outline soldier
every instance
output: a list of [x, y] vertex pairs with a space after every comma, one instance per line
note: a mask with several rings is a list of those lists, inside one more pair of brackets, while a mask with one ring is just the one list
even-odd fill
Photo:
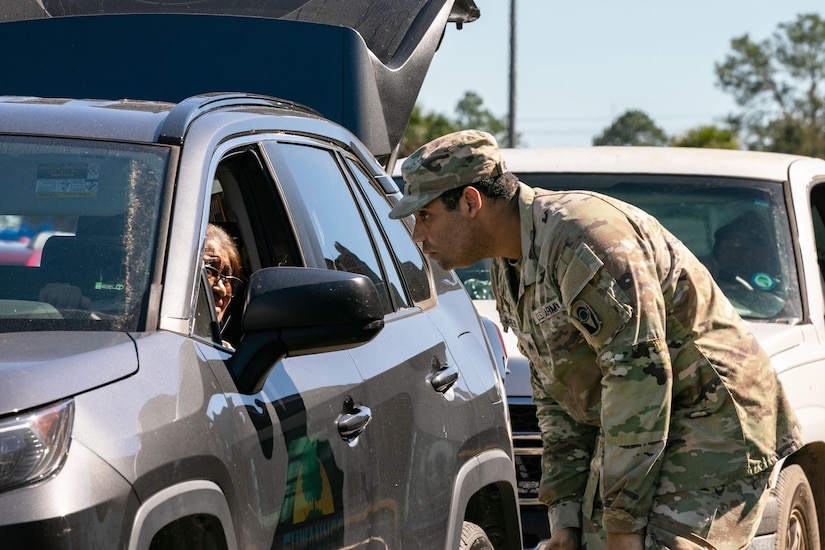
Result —
[[544, 448], [540, 497], [547, 504], [552, 535], [548, 548], [745, 548], [754, 536], [769, 492], [766, 488], [773, 464], [801, 447], [799, 426], [769, 359], [699, 260], [652, 217], [635, 207], [600, 194], [583, 191], [554, 192], [526, 186], [507, 170], [492, 135], [469, 129], [444, 136], [424, 145], [404, 162], [405, 197], [391, 210], [392, 219], [415, 215], [414, 238], [433, 261], [450, 270], [490, 257], [493, 288], [503, 326], [516, 332], [521, 352], [530, 360], [533, 391]]

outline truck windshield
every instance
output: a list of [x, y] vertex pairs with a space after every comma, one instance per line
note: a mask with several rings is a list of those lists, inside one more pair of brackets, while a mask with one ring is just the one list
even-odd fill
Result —
[[137, 330], [149, 283], [155, 247], [161, 191], [169, 157], [168, 148], [50, 138], [0, 136], [0, 281], [0, 332], [43, 330]]
[[[776, 182], [700, 176], [687, 176], [614, 174], [519, 173], [519, 177], [526, 185], [556, 190], [574, 189], [596, 191], [636, 205], [656, 217], [665, 227], [686, 244], [708, 268], [721, 288], [742, 317], [750, 320], [794, 323], [802, 319], [802, 305], [788, 215], [782, 185]], [[466, 270], [456, 270], [461, 278], [469, 280], [468, 290], [476, 299], [492, 298], [485, 279], [486, 266], [474, 266]]]

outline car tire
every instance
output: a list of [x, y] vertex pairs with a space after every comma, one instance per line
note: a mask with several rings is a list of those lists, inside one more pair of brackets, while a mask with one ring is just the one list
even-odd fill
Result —
[[465, 521], [462, 526], [461, 538], [459, 550], [494, 550], [494, 546], [486, 534], [483, 528], [473, 523]]
[[799, 550], [818, 549], [820, 545], [819, 529], [815, 504], [810, 485], [804, 472], [799, 465], [793, 464], [781, 470], [774, 492], [778, 508], [778, 520], [775, 545], [775, 550]]

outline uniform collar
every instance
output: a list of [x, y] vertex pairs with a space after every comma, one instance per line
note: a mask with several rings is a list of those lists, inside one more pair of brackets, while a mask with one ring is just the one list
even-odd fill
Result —
[[534, 190], [530, 187], [520, 182], [518, 196], [518, 208], [520, 220], [521, 247], [522, 253], [519, 263], [521, 264], [519, 298], [523, 292], [524, 287], [534, 283], [536, 279], [536, 255], [534, 251], [535, 229], [533, 211], [533, 205], [536, 195]]

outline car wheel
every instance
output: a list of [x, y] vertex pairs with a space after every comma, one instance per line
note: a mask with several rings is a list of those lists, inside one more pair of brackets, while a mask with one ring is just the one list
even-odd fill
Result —
[[461, 540], [459, 550], [494, 550], [494, 547], [483, 529], [479, 526], [473, 523], [465, 521], [462, 526]]
[[799, 465], [793, 464], [783, 469], [780, 473], [774, 492], [778, 507], [778, 521], [775, 546], [776, 550], [815, 550], [820, 548], [819, 529], [816, 510], [812, 492], [805, 473]]

